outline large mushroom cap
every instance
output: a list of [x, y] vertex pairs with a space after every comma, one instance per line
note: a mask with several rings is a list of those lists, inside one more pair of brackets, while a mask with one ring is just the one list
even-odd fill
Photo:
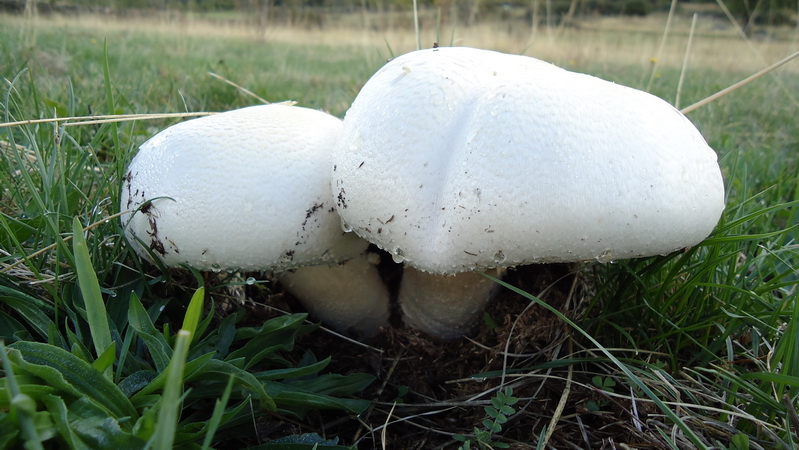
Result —
[[481, 268], [596, 259], [609, 260], [668, 253], [700, 242], [712, 231], [724, 207], [723, 183], [716, 155], [689, 120], [663, 100], [649, 94], [583, 74], [573, 73], [535, 59], [467, 48], [440, 48], [413, 52], [394, 59], [377, 72], [362, 89], [345, 118], [342, 135], [334, 151], [333, 191], [343, 223], [355, 232], [418, 269], [435, 273], [450, 273]]
[[283, 270], [300, 266], [337, 263], [361, 253], [368, 244], [354, 235], [344, 235], [332, 201], [329, 173], [331, 149], [341, 130], [341, 120], [323, 112], [283, 104], [250, 107], [179, 123], [159, 133], [143, 144], [130, 165], [122, 189], [121, 210], [130, 211], [121, 218], [129, 239], [139, 254], [147, 255], [147, 248], [169, 266], [187, 264], [201, 270]]

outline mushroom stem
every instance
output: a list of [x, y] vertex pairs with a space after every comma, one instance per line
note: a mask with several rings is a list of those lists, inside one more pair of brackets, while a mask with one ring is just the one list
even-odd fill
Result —
[[277, 276], [284, 288], [298, 299], [310, 314], [338, 331], [352, 331], [368, 336], [376, 334], [382, 326], [387, 325], [389, 313], [389, 295], [375, 265], [370, 259], [371, 253], [365, 252], [345, 262], [335, 265], [324, 265], [303, 267], [281, 273]]
[[[398, 297], [406, 325], [443, 339], [454, 339], [473, 332], [476, 327], [477, 320], [494, 294], [498, 285], [477, 272], [465, 272], [454, 275], [442, 275], [423, 272], [405, 264]], [[490, 269], [485, 272], [496, 277], [501, 276], [501, 269]]]

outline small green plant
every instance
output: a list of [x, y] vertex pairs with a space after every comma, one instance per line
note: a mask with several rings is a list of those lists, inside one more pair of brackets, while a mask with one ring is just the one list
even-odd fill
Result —
[[603, 391], [610, 393], [614, 393], [615, 392], [613, 388], [616, 386], [616, 382], [610, 377], [594, 376], [592, 379], [592, 383], [598, 388]]
[[464, 450], [469, 450], [473, 448], [487, 449], [490, 448], [509, 448], [508, 444], [494, 441], [494, 436], [500, 433], [504, 424], [507, 423], [509, 417], [516, 412], [513, 406], [520, 400], [513, 396], [513, 392], [511, 387], [506, 387], [500, 390], [491, 400], [491, 405], [484, 408], [488, 417], [482, 421], [483, 428], [474, 427], [474, 437], [470, 437], [460, 434], [456, 434], [453, 438], [464, 443], [458, 448]]
[[727, 450], [748, 450], [750, 447], [750, 439], [746, 434], [742, 433], [736, 433], [730, 440], [729, 445], [719, 445], [719, 449], [720, 448]]
[[[616, 382], [611, 378], [597, 375], [592, 378], [592, 384], [599, 389], [605, 392], [614, 393], [614, 387], [616, 386]], [[586, 402], [586, 407], [589, 411], [594, 412], [600, 411], [608, 403], [607, 400], [590, 400]]]

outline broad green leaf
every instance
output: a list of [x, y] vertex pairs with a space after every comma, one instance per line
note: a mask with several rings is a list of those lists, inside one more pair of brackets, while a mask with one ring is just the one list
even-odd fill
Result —
[[116, 345], [112, 342], [111, 346], [108, 347], [92, 364], [92, 365], [97, 371], [102, 373], [113, 365], [116, 359]]
[[[50, 386], [41, 385], [41, 380], [35, 377], [29, 377], [18, 374], [13, 375], [18, 381], [18, 386], [19, 392], [23, 393], [37, 400], [54, 393], [58, 391]], [[12, 396], [9, 391], [5, 386], [5, 383], [0, 383], [0, 409], [7, 409], [10, 404]], [[22, 380], [21, 378], [31, 378], [33, 381]]]
[[236, 337], [236, 329], [235, 325], [236, 315], [229, 315], [222, 320], [217, 327], [217, 333], [218, 339], [215, 344], [215, 350], [221, 359], [226, 359], [230, 351], [230, 348]]
[[118, 386], [125, 395], [129, 397], [146, 386], [156, 378], [156, 372], [149, 370], [140, 370], [129, 375], [119, 382]]
[[154, 395], [144, 397], [140, 404], [148, 406], [143, 406], [142, 410], [144, 411], [139, 419], [133, 426], [133, 432], [134, 436], [147, 441], [154, 435], [157, 421], [158, 408], [156, 406], [162, 397]]
[[[252, 403], [250, 397], [247, 397], [235, 406], [224, 410], [219, 421], [219, 429], [230, 429], [235, 428], [245, 423], [251, 424], [252, 420]], [[209, 420], [201, 423], [195, 422], [193, 424], [181, 425], [180, 443], [184, 443], [195, 442], [201, 439], [205, 440], [209, 435], [212, 430], [211, 426], [213, 417]], [[223, 444], [226, 440], [226, 433], [220, 433], [223, 435], [218, 438], [219, 443]], [[219, 434], [215, 432], [214, 435]]]
[[268, 443], [249, 448], [249, 450], [312, 450], [316, 449], [321, 450], [346, 450], [354, 448], [340, 445], [338, 445], [338, 439], [324, 439], [316, 433], [305, 433], [307, 434], [288, 436], [273, 440]]
[[262, 336], [272, 332], [299, 328], [308, 316], [304, 313], [279, 316], [269, 320], [259, 327], [247, 327], [236, 329], [236, 339], [250, 339], [257, 336]]
[[[211, 298], [210, 302], [210, 306], [208, 309], [208, 313], [198, 324], [197, 328], [195, 332], [195, 339], [192, 340], [193, 345], [192, 348], [193, 351], [196, 347], [200, 347], [203, 345], [197, 345], [203, 343], [203, 337], [206, 331], [211, 324], [214, 319], [214, 312], [215, 310], [213, 301]], [[209, 333], [208, 337], [212, 339], [216, 339], [217, 335], [213, 333]]]
[[[0, 302], [7, 304], [10, 308], [22, 317], [45, 339], [48, 335], [48, 331], [52, 320], [43, 312], [48, 310], [51, 306], [39, 299], [21, 292], [4, 286], [0, 286]], [[11, 335], [2, 337], [12, 339]]]
[[333, 358], [329, 357], [314, 364], [305, 366], [271, 370], [255, 373], [255, 375], [258, 379], [263, 381], [276, 380], [284, 380], [303, 377], [315, 374], [324, 369], [330, 362]]
[[243, 348], [230, 354], [229, 359], [241, 359], [245, 361], [244, 369], [248, 369], [258, 364], [271, 355], [283, 351], [292, 351], [294, 338], [286, 339], [287, 342], [272, 345], [268, 345], [268, 341], [272, 340], [272, 336], [262, 338], [255, 338], [247, 342]]
[[14, 448], [19, 436], [19, 427], [15, 424], [7, 413], [0, 413], [0, 448], [6, 449], [9, 448]]
[[275, 411], [277, 407], [275, 403], [264, 387], [264, 384], [257, 379], [253, 374], [220, 360], [211, 359], [206, 364], [202, 371], [186, 376], [186, 381], [192, 381], [200, 377], [201, 375], [218, 374], [226, 376], [234, 375], [241, 385], [255, 393], [260, 402], [260, 408], [270, 411]]
[[[197, 374], [202, 374], [206, 372], [206, 365], [213, 360], [214, 353], [211, 352], [187, 362], [184, 371], [184, 377], [187, 381]], [[155, 378], [131, 397], [131, 401], [137, 404], [143, 398], [163, 388], [166, 382], [166, 371], [162, 371], [155, 376]]]
[[356, 447], [350, 447], [339, 445], [302, 444], [278, 443], [269, 443], [251, 447], [248, 447], [248, 450], [351, 450]]
[[[51, 415], [48, 411], [36, 411], [33, 416], [33, 422], [38, 439], [43, 443], [57, 436], [58, 432]], [[42, 448], [36, 443], [26, 440], [26, 448]]]
[[[86, 308], [87, 320], [98, 357], [104, 353], [112, 344], [111, 334], [104, 302], [97, 277], [91, 262], [88, 249], [79, 220], [76, 216], [73, 220], [73, 251], [75, 259], [75, 267], [78, 277], [78, 281]], [[113, 376], [110, 368], [102, 372], [109, 380]]]
[[360, 373], [355, 373], [350, 375], [332, 374], [327, 374], [308, 379], [292, 380], [287, 380], [282, 383], [300, 390], [333, 396], [348, 396], [360, 392], [376, 379], [372, 375]]
[[515, 411], [511, 406], [505, 405], [500, 408], [500, 413], [501, 411], [504, 415], [509, 416], [515, 413]]
[[17, 368], [42, 379], [49, 386], [59, 389], [72, 396], [89, 398], [113, 414], [115, 418], [130, 417], [134, 420], [138, 417], [138, 413], [125, 395], [121, 392], [117, 386], [84, 361], [64, 350], [47, 344], [32, 342], [17, 342], [8, 347], [15, 351], [9, 352], [9, 359]]
[[[12, 364], [11, 355], [1, 340], [0, 342], [0, 358], [2, 358], [2, 365], [6, 383], [9, 393], [8, 398], [9, 412], [12, 418], [19, 425], [22, 436], [28, 444], [28, 448], [37, 449], [42, 449], [41, 438], [38, 434], [33, 416], [36, 411], [35, 401], [29, 396], [21, 392], [15, 377], [15, 373]], [[33, 404], [32, 408], [24, 402], [19, 401], [24, 398], [30, 399]]]
[[84, 442], [91, 448], [106, 449], [139, 449], [144, 446], [144, 442], [132, 436], [129, 431], [123, 429], [119, 420], [108, 416], [106, 411], [93, 402], [85, 398], [81, 398], [67, 405], [67, 410], [70, 428]]
[[504, 400], [498, 392], [497, 396], [492, 398], [491, 402], [494, 407], [494, 408], [499, 409], [504, 405]]
[[91, 364], [92, 363], [92, 359], [87, 349], [78, 341], [76, 336], [68, 330], [68, 336], [72, 342], [70, 353], [84, 361]]
[[285, 385], [278, 382], [273, 382], [266, 385], [266, 391], [278, 406], [278, 409], [284, 413], [302, 417], [307, 411], [315, 409], [329, 410], [334, 409], [347, 411], [353, 413], [360, 413], [366, 410], [371, 403], [367, 400], [339, 398], [327, 395], [300, 391], [290, 385]]
[[76, 435], [70, 425], [69, 420], [67, 407], [64, 401], [61, 397], [54, 395], [48, 395], [42, 400], [50, 413], [62, 439], [66, 442], [70, 449], [78, 450], [89, 449], [91, 448]]
[[0, 338], [5, 338], [12, 342], [18, 339], [25, 340], [33, 340], [27, 328], [20, 322], [4, 311], [0, 311]]
[[168, 365], [172, 351], [169, 345], [163, 335], [157, 331], [150, 318], [137, 296], [138, 295], [132, 294], [130, 299], [129, 310], [129, 325], [136, 331], [139, 336], [145, 343], [150, 353], [157, 370], [159, 373], [164, 371]]
[[490, 431], [490, 432], [495, 434], [501, 432], [502, 429], [500, 425], [496, 422], [492, 421], [489, 419], [484, 419], [482, 422], [484, 429]]

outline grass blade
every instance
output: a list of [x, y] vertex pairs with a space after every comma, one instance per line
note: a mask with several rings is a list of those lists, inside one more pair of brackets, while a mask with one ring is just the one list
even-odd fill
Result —
[[707, 447], [692, 430], [638, 377], [624, 364], [587, 332], [565, 316], [555, 308], [531, 294], [489, 275], [482, 274], [487, 278], [504, 287], [532, 301], [552, 313], [586, 338], [609, 359], [640, 389], [655, 403], [658, 407], [690, 440], [698, 448], [706, 449]]
[[152, 359], [158, 372], [164, 371], [168, 366], [171, 354], [171, 348], [162, 334], [158, 332], [147, 312], [134, 292], [130, 298], [128, 320], [129, 325], [145, 343]]
[[[107, 47], [107, 41], [104, 39], [103, 46], [103, 74], [105, 87], [106, 101], [108, 113], [113, 115], [115, 112], [113, 93], [111, 82], [110, 69]], [[120, 145], [118, 129], [116, 122], [112, 123], [112, 137], [114, 144], [114, 149], [119, 152], [120, 149]], [[117, 158], [118, 161], [121, 158]]]
[[779, 61], [736, 83], [691, 105], [680, 110], [683, 114], [687, 114], [740, 88], [775, 70], [785, 64], [798, 57], [799, 57], [799, 50]]
[[197, 334], [198, 325], [200, 321], [203, 309], [204, 296], [205, 292], [204, 287], [199, 287], [193, 295], [191, 299], [184, 318], [182, 329], [188, 331], [192, 336], [191, 341], [197, 340]]
[[85, 361], [63, 349], [48, 344], [21, 341], [13, 344], [8, 348], [16, 351], [8, 354], [12, 364], [29, 374], [44, 380], [46, 385], [62, 390], [71, 395], [88, 398], [111, 413], [117, 419], [127, 417], [138, 418], [138, 413], [129, 400], [115, 384], [106, 378]]
[[16, 413], [22, 435], [27, 444], [27, 448], [36, 449], [43, 449], [39, 436], [37, 435], [35, 425], [32, 417], [35, 412], [35, 403], [33, 403], [33, 409], [29, 407], [32, 400], [28, 395], [22, 394], [16, 381], [11, 363], [8, 357], [6, 348], [2, 341], [0, 341], [0, 356], [2, 356], [2, 364], [10, 400], [9, 413]]
[[181, 401], [183, 382], [183, 373], [191, 337], [191, 333], [185, 330], [180, 330], [177, 335], [173, 355], [168, 368], [167, 380], [164, 389], [163, 396], [160, 402], [156, 431], [150, 443], [155, 449], [168, 449], [173, 447], [181, 408]]
[[209, 449], [216, 431], [220, 424], [232, 391], [233, 384], [235, 376], [231, 374], [221, 398], [216, 400], [212, 416], [208, 422], [208, 428], [203, 443], [202, 450]]
[[[97, 277], [92, 265], [81, 225], [76, 216], [73, 221], [73, 250], [75, 258], [75, 267], [78, 277], [79, 286], [83, 297], [89, 326], [97, 356], [102, 355], [113, 343], [108, 322], [108, 318]], [[103, 373], [110, 380], [112, 376], [112, 372], [109, 366]]]

